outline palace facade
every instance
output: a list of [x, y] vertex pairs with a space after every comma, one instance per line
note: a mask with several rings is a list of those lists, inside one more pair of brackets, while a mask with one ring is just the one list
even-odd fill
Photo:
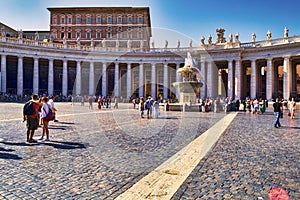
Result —
[[[92, 38], [96, 38], [96, 29], [90, 28], [92, 32], [90, 40], [86, 32], [86, 26], [80, 30], [81, 41], [76, 40], [76, 29], [71, 28], [71, 37], [66, 37], [66, 28], [62, 31], [60, 22], [68, 23], [68, 12], [62, 15], [56, 13], [54, 9], [49, 9], [51, 13], [51, 34], [56, 29], [56, 38], [61, 41], [51, 40], [43, 41], [21, 37], [8, 37], [3, 30], [0, 39], [1, 79], [1, 92], [21, 95], [34, 93], [61, 94], [66, 96], [70, 94], [77, 95], [99, 95], [122, 96], [123, 98], [145, 96], [150, 96], [164, 98], [176, 98], [176, 92], [171, 83], [182, 80], [175, 70], [184, 66], [185, 58], [188, 51], [196, 60], [201, 74], [200, 78], [204, 85], [197, 96], [202, 98], [222, 96], [237, 99], [242, 99], [246, 97], [270, 99], [277, 97], [282, 97], [286, 99], [292, 97], [300, 98], [300, 36], [289, 37], [286, 30], [282, 38], [272, 39], [270, 34], [264, 41], [255, 41], [254, 37], [251, 42], [241, 43], [235, 34], [235, 40], [231, 37], [227, 40], [223, 37], [224, 30], [217, 29], [217, 38], [214, 44], [209, 37], [208, 44], [201, 38], [201, 44], [196, 46], [155, 48], [149, 46], [151, 30], [143, 38], [144, 44], [139, 43], [133, 44], [133, 38], [115, 36], [108, 38], [110, 45], [96, 44]], [[80, 14], [83, 24], [90, 15], [92, 23], [97, 22], [97, 14]], [[110, 15], [101, 15], [101, 22], [105, 22]], [[70, 23], [76, 23], [77, 14], [73, 14]], [[122, 15], [122, 21], [127, 25], [126, 19], [130, 15]], [[143, 22], [148, 21], [150, 27], [150, 18], [146, 17], [149, 13], [144, 16]], [[118, 14], [112, 16], [114, 22], [118, 22]], [[136, 22], [139, 15], [133, 15]], [[107, 31], [100, 35], [107, 35]], [[56, 26], [54, 21], [56, 15]], [[63, 15], [65, 20], [61, 21]], [[98, 40], [103, 42], [104, 38]]]

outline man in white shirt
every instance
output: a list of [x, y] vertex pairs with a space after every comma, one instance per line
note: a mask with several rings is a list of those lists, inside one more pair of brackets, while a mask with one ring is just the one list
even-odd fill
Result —
[[[54, 98], [56, 97], [52, 96], [51, 96], [48, 102], [48, 103], [50, 106], [50, 107], [55, 114], [56, 110], [54, 106]], [[56, 114], [55, 117], [54, 122], [58, 122], [57, 118], [56, 120]]]

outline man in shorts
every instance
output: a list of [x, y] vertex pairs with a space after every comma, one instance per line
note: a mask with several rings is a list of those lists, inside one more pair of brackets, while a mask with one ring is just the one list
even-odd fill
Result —
[[27, 129], [27, 137], [26, 142], [29, 143], [36, 143], [37, 141], [33, 139], [34, 133], [35, 131], [38, 127], [38, 117], [39, 113], [38, 112], [39, 108], [38, 95], [33, 93], [32, 98], [33, 99], [29, 100], [33, 102], [33, 107], [34, 111], [32, 115], [24, 115], [23, 117], [25, 122], [26, 119], [27, 125], [26, 123]]

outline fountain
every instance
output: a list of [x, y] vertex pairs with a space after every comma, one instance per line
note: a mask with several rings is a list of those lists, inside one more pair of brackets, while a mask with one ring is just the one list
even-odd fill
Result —
[[196, 93], [199, 93], [199, 89], [203, 86], [203, 84], [200, 80], [200, 73], [199, 68], [195, 67], [197, 64], [196, 60], [192, 57], [190, 52], [187, 53], [187, 58], [185, 59], [185, 63], [184, 67], [177, 69], [177, 73], [182, 75], [182, 81], [180, 82], [174, 82], [173, 85], [176, 89], [178, 92], [179, 96], [178, 101], [179, 99], [179, 104], [183, 107], [183, 111], [185, 111], [185, 106], [188, 104], [192, 103], [196, 103]]

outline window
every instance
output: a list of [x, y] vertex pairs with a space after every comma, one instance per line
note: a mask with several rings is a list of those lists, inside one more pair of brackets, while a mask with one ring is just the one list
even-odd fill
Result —
[[72, 22], [72, 18], [70, 17], [68, 17], [68, 23], [71, 24]]
[[86, 19], [86, 23], [89, 24], [91, 24], [91, 17], [87, 17]]
[[96, 38], [101, 38], [101, 33], [99, 32], [96, 33]]
[[62, 16], [61, 21], [62, 24], [65, 23], [65, 18], [63, 17]]
[[86, 33], [86, 38], [90, 39], [91, 37], [91, 33], [89, 32]]
[[102, 23], [102, 21], [101, 17], [97, 17], [96, 19], [96, 23], [100, 23], [98, 24]]
[[127, 18], [127, 23], [131, 24], [132, 22], [133, 21], [131, 16]]
[[72, 38], [71, 32], [68, 32], [68, 38]]
[[112, 17], [107, 17], [107, 23], [112, 23]]
[[76, 24], [80, 24], [81, 22], [81, 18], [80, 17], [76, 17]]
[[53, 24], [57, 24], [57, 18], [55, 16], [53, 19]]
[[143, 22], [143, 17], [138, 17], [138, 24], [142, 24]]
[[112, 38], [112, 33], [110, 32], [107, 33], [107, 38]]
[[120, 23], [118, 24], [122, 23], [122, 17], [118, 17], [117, 19], [117, 23]]
[[63, 40], [64, 36], [64, 32], [61, 32], [61, 37]]
[[76, 38], [80, 37], [78, 38], [80, 38], [81, 36], [80, 32], [76, 32]]

